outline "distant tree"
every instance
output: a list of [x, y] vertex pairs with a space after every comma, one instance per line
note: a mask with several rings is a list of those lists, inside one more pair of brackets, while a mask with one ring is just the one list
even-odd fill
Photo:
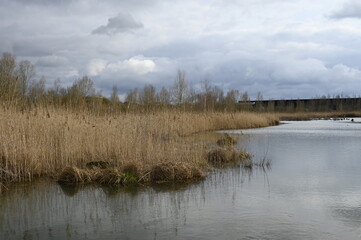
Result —
[[52, 102], [52, 103], [57, 105], [61, 104], [62, 100], [62, 97], [66, 96], [67, 93], [65, 89], [61, 87], [61, 82], [59, 78], [55, 80], [52, 87], [48, 89], [46, 94], [48, 98], [48, 100]]
[[89, 78], [87, 76], [83, 76], [83, 77], [75, 81], [72, 87], [72, 89], [74, 92], [74, 93], [79, 95], [83, 97], [95, 96], [96, 94], [93, 81]]
[[187, 97], [186, 102], [191, 104], [193, 105], [197, 103], [198, 102], [199, 94], [197, 93], [192, 85], [189, 85], [187, 89]]
[[261, 92], [257, 92], [257, 95], [256, 100], [259, 101], [263, 101], [263, 96]]
[[15, 56], [10, 53], [3, 53], [3, 55], [1, 59], [0, 60], [0, 97], [3, 99], [10, 100], [14, 100], [17, 94], [17, 79], [15, 75], [15, 73], [16, 61]]
[[156, 91], [154, 86], [150, 84], [146, 85], [145, 85], [142, 92], [141, 91], [140, 97], [141, 103], [147, 107], [149, 107], [155, 104], [156, 100]]
[[241, 101], [248, 102], [246, 101], [250, 101], [250, 98], [247, 91], [245, 91], [241, 96]]
[[187, 93], [188, 85], [185, 78], [185, 72], [181, 70], [178, 70], [176, 78], [174, 85], [172, 89], [174, 103], [177, 104], [184, 104], [187, 97]]
[[226, 109], [230, 111], [235, 111], [236, 109], [237, 104], [239, 99], [239, 96], [240, 94], [238, 90], [229, 90], [226, 95], [225, 100]]
[[238, 90], [231, 90], [227, 92], [226, 99], [229, 101], [227, 102], [237, 103], [239, 98], [240, 93], [239, 92]]
[[29, 96], [32, 101], [33, 102], [35, 103], [40, 101], [45, 95], [46, 93], [45, 86], [46, 80], [44, 76], [42, 76], [38, 81], [34, 80], [30, 86], [29, 89]]
[[35, 75], [35, 69], [31, 62], [27, 60], [26, 60], [19, 62], [19, 63], [16, 70], [17, 80], [19, 92], [20, 96], [25, 97], [26, 94], [31, 80]]
[[138, 101], [139, 97], [138, 89], [136, 88], [134, 89], [133, 89], [128, 92], [127, 92], [126, 96], [125, 101], [127, 104], [127, 111], [131, 110], [133, 107]]
[[206, 111], [212, 107], [209, 106], [213, 103], [211, 103], [212, 99], [211, 100], [212, 96], [211, 91], [212, 91], [212, 87], [210, 82], [209, 79], [204, 79], [201, 83], [202, 91], [201, 95], [201, 99], [203, 107], [203, 111]]
[[54, 90], [55, 96], [57, 96], [57, 97], [65, 95], [65, 90], [61, 85], [61, 81], [58, 77], [54, 82], [53, 88]]
[[116, 85], [114, 85], [112, 89], [112, 94], [111, 92], [110, 100], [112, 104], [115, 104], [119, 102], [118, 89]]
[[218, 86], [214, 86], [212, 89], [212, 97], [214, 105], [213, 107], [217, 107], [217, 105], [221, 106], [224, 102], [224, 94], [223, 90], [219, 87]]
[[170, 94], [168, 90], [164, 87], [162, 87], [162, 88], [158, 94], [157, 98], [160, 103], [164, 105], [166, 105], [170, 104]]
[[134, 89], [133, 89], [127, 92], [126, 96], [125, 101], [131, 103], [137, 103], [138, 101], [138, 89], [136, 88]]
[[262, 111], [264, 108], [263, 104], [262, 106], [263, 96], [261, 92], [257, 92], [257, 96], [256, 99], [257, 101], [256, 108], [258, 111]]

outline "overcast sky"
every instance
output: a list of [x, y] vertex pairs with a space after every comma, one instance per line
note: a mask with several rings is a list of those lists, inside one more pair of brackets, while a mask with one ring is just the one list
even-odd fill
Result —
[[86, 74], [95, 82], [96, 87], [103, 90], [103, 95], [109, 95], [112, 85], [117, 85], [121, 94], [134, 87], [142, 88], [146, 84], [152, 84], [158, 88], [172, 86], [178, 69], [185, 70], [187, 80], [197, 88], [202, 80], [207, 79], [213, 84], [225, 90], [236, 89], [242, 92], [247, 91], [253, 99], [259, 91], [266, 99], [289, 98], [306, 98], [330, 94], [361, 95], [361, 1], [351, 0], [176, 0], [169, 1], [149, 0], [0, 0], [0, 52], [10, 52], [16, 55], [18, 60], [28, 59], [36, 66], [37, 77], [44, 75], [50, 85], [56, 78], [60, 78], [64, 86], [71, 84], [74, 80]]

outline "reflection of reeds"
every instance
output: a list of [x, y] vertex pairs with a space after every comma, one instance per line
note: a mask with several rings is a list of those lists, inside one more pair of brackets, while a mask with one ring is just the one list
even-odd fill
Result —
[[154, 166], [171, 162], [177, 168], [183, 164], [191, 169], [204, 169], [208, 164], [204, 156], [206, 147], [204, 143], [193, 140], [189, 136], [195, 133], [213, 130], [249, 128], [260, 127], [276, 124], [278, 119], [272, 115], [248, 113], [187, 113], [170, 111], [157, 113], [98, 116], [91, 115], [87, 113], [76, 113], [58, 109], [35, 108], [26, 112], [7, 110], [0, 108], [0, 182], [21, 181], [30, 181], [35, 177], [44, 176], [57, 178], [61, 172], [71, 171], [71, 174], [63, 177], [78, 182], [87, 182], [93, 180], [86, 174], [93, 170], [85, 166], [88, 162], [104, 162], [103, 168], [119, 169], [124, 172], [123, 167], [130, 164], [138, 166], [140, 178]]
[[259, 161], [255, 161], [251, 159], [247, 159], [246, 161], [242, 162], [241, 166], [246, 169], [249, 170], [251, 170], [255, 168], [256, 167], [263, 170], [270, 170], [271, 168], [271, 160], [264, 158], [263, 159]]

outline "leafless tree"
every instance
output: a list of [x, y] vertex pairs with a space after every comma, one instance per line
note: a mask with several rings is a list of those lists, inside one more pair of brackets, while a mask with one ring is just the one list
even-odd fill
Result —
[[45, 87], [46, 80], [44, 76], [42, 76], [38, 81], [34, 80], [32, 83], [29, 88], [29, 95], [30, 99], [34, 102], [38, 102], [42, 97], [44, 97], [46, 92]]
[[96, 94], [93, 81], [89, 78], [89, 77], [85, 76], [75, 81], [72, 88], [76, 91], [76, 93], [83, 97], [95, 96]]
[[15, 73], [16, 61], [15, 56], [10, 53], [3, 53], [3, 55], [1, 59], [0, 60], [0, 95], [3, 99], [9, 100], [13, 100], [17, 93], [17, 79], [15, 75]]
[[172, 89], [174, 103], [177, 104], [184, 104], [187, 97], [187, 93], [188, 85], [185, 78], [185, 71], [181, 70], [178, 70], [176, 78], [174, 85]]
[[27, 60], [22, 60], [24, 61], [20, 61], [17, 67], [16, 72], [17, 77], [18, 89], [20, 96], [25, 97], [26, 94], [31, 80], [35, 75], [35, 69], [31, 62]]
[[152, 105], [156, 102], [156, 91], [154, 86], [150, 84], [144, 86], [143, 90], [140, 95], [140, 99], [142, 104], [148, 107]]
[[170, 94], [168, 90], [164, 87], [162, 87], [162, 88], [158, 94], [158, 97], [157, 98], [160, 103], [164, 105], [170, 104]]
[[110, 100], [112, 104], [115, 104], [119, 102], [118, 89], [116, 85], [114, 85], [112, 89], [112, 94], [111, 92]]

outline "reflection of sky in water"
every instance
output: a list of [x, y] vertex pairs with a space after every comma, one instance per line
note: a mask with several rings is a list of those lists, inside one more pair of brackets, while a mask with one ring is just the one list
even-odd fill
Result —
[[178, 239], [358, 239], [361, 234], [361, 149], [359, 145], [361, 138], [361, 124], [344, 121], [311, 121], [307, 122], [291, 122], [275, 127], [253, 130], [233, 131], [239, 133], [239, 146], [254, 154], [255, 160], [265, 158], [272, 160], [271, 170], [247, 172], [238, 167], [216, 170], [203, 182], [190, 185], [173, 185], [145, 187], [130, 190], [90, 187], [74, 189], [61, 187], [55, 184], [42, 183], [15, 188], [0, 198], [0, 239], [22, 238], [27, 239]]

